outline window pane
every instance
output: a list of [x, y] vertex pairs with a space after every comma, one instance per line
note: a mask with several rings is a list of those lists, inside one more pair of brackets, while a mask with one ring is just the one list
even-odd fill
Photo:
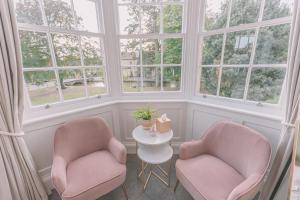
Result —
[[280, 96], [283, 83], [285, 75], [285, 69], [279, 68], [253, 68], [251, 74], [250, 82], [249, 87], [247, 99], [250, 100], [256, 101], [260, 101], [277, 104], [278, 103]]
[[54, 71], [37, 71], [33, 72], [29, 71], [31, 72], [24, 72], [24, 77], [31, 101], [32, 106], [33, 105], [43, 105], [52, 103], [60, 101], [59, 100], [59, 94], [58, 92], [56, 79]]
[[256, 50], [255, 59], [255, 63], [262, 64], [276, 64], [287, 63], [288, 45], [289, 37], [290, 25], [288, 24], [283, 24], [285, 25], [280, 25], [268, 27], [261, 28], [259, 33]]
[[19, 31], [19, 37], [20, 37], [22, 53], [23, 67], [47, 67], [52, 66], [51, 56], [50, 53], [47, 36], [46, 33], [42, 33], [27, 31]]
[[181, 84], [181, 67], [177, 66], [179, 67], [164, 67], [163, 70], [163, 87], [164, 91], [176, 91], [180, 90]]
[[216, 64], [220, 64], [222, 50], [223, 36], [224, 35], [220, 34], [218, 35], [214, 35], [205, 37], [203, 40], [202, 59], [202, 64], [207, 65]]
[[220, 68], [216, 67], [202, 67], [201, 70], [201, 76], [200, 89], [200, 93], [205, 94], [213, 95], [217, 95], [218, 81], [219, 74]]
[[255, 37], [255, 31], [253, 30], [249, 30], [247, 31], [243, 31], [228, 33], [227, 36], [225, 49], [224, 58], [224, 64], [249, 64], [250, 62], [251, 53]]
[[228, 8], [229, 4], [229, 0], [207, 0], [206, 2], [206, 6], [205, 25], [205, 29], [208, 30], [212, 30], [221, 28], [225, 27], [227, 19]]
[[45, 11], [47, 19], [49, 25], [61, 28], [70, 29], [74, 28], [76, 24], [76, 14], [74, 18], [72, 7], [71, 9], [71, 4], [69, 0], [44, 0]]
[[88, 95], [90, 96], [94, 96], [106, 93], [107, 92], [106, 89], [104, 70], [103, 68], [91, 68], [85, 70], [87, 83]]
[[143, 70], [143, 90], [146, 91], [160, 91], [161, 89], [161, 76], [160, 67], [144, 67]]
[[159, 33], [160, 29], [160, 10], [158, 6], [141, 6], [141, 32], [144, 33]]
[[261, 3], [261, 0], [233, 0], [232, 3], [231, 15], [230, 20], [230, 26], [236, 26], [236, 25], [252, 23], [257, 22], [258, 17]]
[[289, 16], [291, 15], [293, 6], [293, 0], [265, 0], [265, 5], [264, 9], [263, 20], [267, 20], [277, 18]]
[[59, 70], [59, 75], [61, 87], [64, 99], [65, 100], [69, 100], [78, 98], [85, 97], [85, 90], [84, 81], [82, 73], [82, 71], [78, 69], [73, 69], [75, 70]]
[[128, 5], [130, 6], [119, 6], [119, 24], [120, 34], [135, 34], [139, 33], [139, 19], [140, 21], [139, 14], [139, 8], [140, 7]]
[[82, 52], [84, 60], [84, 65], [102, 65], [103, 63], [103, 59], [101, 50], [101, 46], [100, 39], [95, 37], [81, 37]]
[[53, 43], [54, 47], [57, 64], [59, 66], [77, 66], [81, 65], [80, 58], [79, 46], [78, 37], [74, 35], [60, 34], [52, 34]]
[[141, 83], [141, 72], [139, 67], [127, 67], [122, 69], [123, 83], [123, 88], [124, 92], [138, 92], [140, 91]]
[[220, 92], [220, 96], [223, 96], [233, 98], [243, 98], [244, 91], [245, 87], [245, 83], [247, 72], [247, 68], [241, 67], [237, 67], [227, 68], [227, 67], [222, 69], [222, 74]]
[[96, 9], [96, 2], [89, 0], [73, 0], [75, 12], [75, 14], [77, 17], [77, 22], [80, 30], [95, 32], [99, 32], [97, 16]]
[[182, 31], [182, 18], [183, 6], [181, 5], [167, 5], [163, 7], [163, 24], [164, 30], [162, 30], [166, 33], [181, 33]]
[[139, 44], [138, 40], [130, 39], [120, 39], [121, 60], [121, 65], [124, 66], [132, 65], [136, 65], [140, 64], [140, 57]]
[[166, 39], [164, 40], [164, 44], [163, 51], [164, 49], [163, 56], [163, 60], [164, 64], [181, 64], [182, 58], [182, 40], [181, 38], [177, 38], [175, 39]]
[[22, 23], [32, 24], [41, 25], [43, 24], [42, 16], [40, 6], [38, 2], [38, 0], [14, 0], [15, 2], [15, 6], [17, 22]]
[[142, 63], [145, 64], [150, 64], [148, 65], [156, 64], [160, 64], [161, 60], [161, 41], [157, 39], [144, 39], [142, 43]]

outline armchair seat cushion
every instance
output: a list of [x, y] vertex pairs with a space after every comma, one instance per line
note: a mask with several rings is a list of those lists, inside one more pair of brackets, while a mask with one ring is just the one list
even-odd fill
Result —
[[118, 162], [109, 151], [103, 150], [86, 155], [70, 162], [67, 167], [67, 184], [66, 189], [63, 193], [62, 196], [64, 200], [70, 199], [71, 200], [85, 200], [96, 199], [101, 196], [111, 191], [116, 188], [120, 185], [125, 181], [126, 173], [126, 166]]
[[220, 159], [216, 157], [206, 154], [205, 154], [186, 160], [177, 160], [176, 165], [176, 173], [177, 177], [182, 184], [188, 192], [192, 195], [194, 199], [201, 200], [226, 200], [229, 195], [233, 189], [243, 181], [246, 179], [233, 168], [229, 165]]

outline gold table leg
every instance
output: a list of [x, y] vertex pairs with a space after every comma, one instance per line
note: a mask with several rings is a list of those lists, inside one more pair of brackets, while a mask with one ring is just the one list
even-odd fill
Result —
[[[141, 177], [145, 178], [145, 171], [143, 171], [147, 168], [148, 164], [150, 167], [149, 172], [147, 176], [146, 181], [144, 181], [144, 185], [143, 189], [146, 190], [146, 188], [150, 179], [152, 175], [155, 177], [164, 184], [168, 187], [170, 187], [170, 173], [171, 169], [172, 159], [170, 159], [168, 168], [167, 172], [159, 165], [155, 165], [146, 163], [146, 166], [142, 160], [142, 167], [141, 171], [138, 176], [139, 177], [143, 176]], [[159, 170], [161, 171], [164, 176], [165, 177], [161, 177], [160, 175], [153, 171], [153, 166], [154, 166]], [[165, 180], [166, 179], [168, 180]]]

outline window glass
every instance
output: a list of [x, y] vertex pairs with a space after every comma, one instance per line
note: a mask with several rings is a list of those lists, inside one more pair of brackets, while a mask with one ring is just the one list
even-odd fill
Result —
[[181, 67], [179, 66], [175, 67], [164, 67], [163, 70], [163, 87], [164, 91], [176, 91], [180, 90], [181, 80]]
[[44, 4], [46, 17], [49, 25], [53, 27], [56, 27], [66, 29], [74, 29], [77, 25], [76, 19], [76, 15], [74, 15], [74, 12], [71, 6], [71, 4], [70, 0], [44, 0]]
[[219, 71], [220, 71], [218, 67], [202, 67], [201, 72], [201, 78], [200, 89], [200, 93], [204, 94], [213, 95], [217, 95], [218, 83]]
[[164, 51], [163, 58], [163, 63], [166, 64], [181, 64], [182, 60], [182, 40], [181, 38], [178, 38], [174, 39], [165, 39], [163, 42], [163, 46]]
[[143, 40], [142, 45], [142, 62], [145, 66], [146, 65], [160, 64], [161, 60], [161, 41], [157, 39], [145, 39], [147, 40]]
[[84, 65], [88, 66], [93, 65], [103, 65], [103, 60], [101, 47], [100, 38], [93, 37], [89, 37], [85, 36], [86, 37], [81, 37], [81, 45], [84, 62]]
[[140, 63], [140, 44], [138, 40], [132, 39], [122, 39], [120, 40], [121, 60], [121, 64], [122, 66], [135, 65], [139, 65]]
[[141, 89], [141, 74], [140, 67], [127, 67], [122, 69], [123, 81], [123, 90], [126, 92], [139, 92]]
[[182, 31], [182, 24], [183, 10], [183, 6], [181, 5], [167, 5], [163, 7], [163, 21], [164, 33], [181, 33]]
[[290, 26], [289, 24], [285, 24], [281, 25], [266, 27], [261, 28], [259, 33], [258, 38], [256, 49], [255, 59], [255, 63], [260, 64], [280, 64], [287, 63], [288, 47], [289, 34]]
[[96, 8], [96, 1], [86, 0], [73, 0], [75, 15], [77, 16], [77, 20], [78, 28], [81, 30], [93, 32], [99, 32], [99, 28], [98, 24]]
[[217, 29], [224, 28], [226, 24], [229, 6], [229, 0], [208, 0], [206, 1], [205, 20], [205, 29], [208, 30], [212, 30]]
[[245, 86], [245, 82], [247, 73], [247, 68], [241, 67], [237, 67], [227, 68], [227, 67], [222, 69], [222, 74], [220, 90], [220, 96], [228, 97], [233, 98], [243, 98]]
[[230, 26], [234, 26], [242, 24], [247, 24], [257, 22], [260, 8], [261, 2], [261, 0], [252, 0], [248, 1], [242, 0], [232, 0], [232, 6], [230, 20]]
[[22, 57], [23, 63], [23, 67], [49, 67], [53, 65], [51, 58], [48, 40], [46, 33], [35, 32], [29, 31], [21, 31], [23, 30], [19, 31], [19, 35], [21, 43]]
[[140, 29], [139, 23], [140, 19], [140, 7], [132, 5], [123, 5], [118, 7], [119, 13], [119, 26], [120, 34], [134, 34], [139, 33]]
[[149, 33], [159, 33], [160, 31], [160, 8], [157, 6], [148, 5], [146, 5], [141, 6], [141, 32], [146, 34]]
[[56, 60], [58, 66], [80, 66], [81, 64], [80, 59], [79, 44], [78, 37], [74, 35], [64, 34], [52, 34], [52, 38], [55, 52]]
[[285, 74], [285, 69], [279, 68], [268, 68], [264, 67], [266, 68], [253, 68], [251, 74], [249, 89], [248, 96], [246, 97], [250, 100], [255, 101], [259, 101], [271, 103], [278, 103], [279, 100]]
[[255, 31], [253, 30], [248, 30], [246, 31], [232, 32], [227, 34], [225, 50], [224, 57], [224, 64], [249, 64], [253, 45], [255, 37]]
[[59, 102], [59, 95], [57, 85], [57, 83], [54, 71], [26, 71], [28, 72], [24, 72], [24, 77], [26, 85], [28, 89], [29, 96], [31, 100], [31, 104], [35, 106], [40, 105], [52, 103]]
[[17, 22], [21, 23], [32, 24], [41, 25], [43, 24], [42, 15], [40, 7], [38, 0], [15, 0], [15, 6]]
[[203, 65], [207, 65], [220, 64], [221, 58], [222, 48], [223, 38], [223, 34], [218, 34], [220, 35], [214, 35], [205, 37], [203, 40], [202, 59], [202, 63]]
[[67, 70], [59, 70], [59, 79], [61, 88], [63, 95], [64, 100], [70, 100], [78, 98], [85, 97], [85, 92], [84, 81], [82, 71], [78, 69], [69, 70], [65, 69]]
[[91, 96], [95, 96], [99, 95], [104, 94], [108, 91], [106, 91], [105, 77], [105, 73], [103, 68], [102, 67], [100, 68], [91, 68], [85, 69], [86, 80], [87, 82], [88, 95]]
[[291, 16], [293, 5], [293, 0], [265, 0], [265, 5], [264, 9], [263, 20], [267, 20], [284, 17], [289, 16]]
[[161, 89], [161, 78], [160, 67], [144, 67], [143, 70], [143, 91], [160, 91]]

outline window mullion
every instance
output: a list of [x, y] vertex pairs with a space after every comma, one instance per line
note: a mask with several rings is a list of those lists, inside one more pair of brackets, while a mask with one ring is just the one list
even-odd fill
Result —
[[[221, 84], [222, 73], [224, 61], [225, 46], [226, 46], [227, 33], [225, 32], [223, 36], [222, 49], [221, 53], [220, 68], [218, 76], [218, 81], [217, 92], [217, 96], [221, 95], [220, 94], [220, 90]], [[229, 5], [229, 9], [227, 15], [226, 28], [229, 28], [230, 19], [231, 13], [232, 1], [234, 0], [230, 0]]]
[[80, 67], [83, 74], [83, 78], [85, 90], [85, 94], [87, 98], [88, 96], [87, 81], [86, 75], [85, 71], [87, 71], [83, 68], [84, 64], [84, 59], [83, 55], [82, 44], [81, 37], [79, 36], [77, 36], [79, 43], [79, 47], [80, 57], [81, 67]]
[[[244, 92], [243, 99], [245, 102], [247, 99], [247, 97], [249, 89], [250, 82], [252, 69], [254, 64], [255, 54], [258, 38], [259, 31], [259, 27], [258, 26], [255, 30], [255, 36], [252, 48], [250, 60], [250, 65], [249, 65], [247, 74], [246, 79], [245, 88]], [[258, 22], [260, 22], [262, 21], [263, 13], [265, 2], [265, 0], [262, 0], [261, 2], [259, 14], [258, 18]]]

